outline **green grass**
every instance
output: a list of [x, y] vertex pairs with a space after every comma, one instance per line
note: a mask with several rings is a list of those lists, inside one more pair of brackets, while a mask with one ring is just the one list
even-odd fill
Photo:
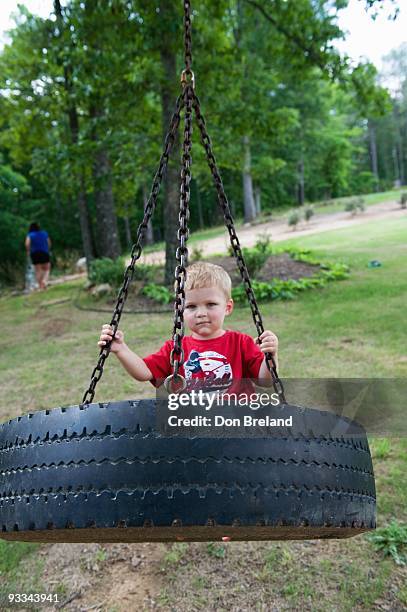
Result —
[[[6, 610], [13, 609], [12, 606], [8, 607], [8, 593], [40, 593], [45, 591], [41, 585], [41, 575], [44, 563], [43, 559], [34, 553], [42, 546], [38, 544], [22, 542], [16, 542], [0, 540], [0, 610]], [[35, 604], [29, 605], [27, 602], [25, 609], [30, 610], [36, 610]]]
[[[321, 260], [342, 261], [351, 266], [351, 278], [300, 295], [293, 301], [262, 304], [260, 308], [266, 328], [274, 330], [280, 338], [280, 374], [286, 377], [405, 377], [407, 373], [405, 350], [405, 298], [407, 286], [406, 261], [406, 219], [390, 220], [289, 240], [285, 243], [313, 249]], [[406, 605], [405, 570], [379, 554], [363, 536], [351, 540], [318, 544], [318, 555], [296, 543], [286, 543], [280, 549], [270, 545], [232, 544], [226, 546], [224, 558], [207, 552], [206, 545], [176, 545], [169, 553], [166, 565], [171, 565], [171, 585], [163, 591], [162, 605], [173, 606], [180, 600], [192, 610], [196, 598], [196, 606], [225, 608], [232, 603], [237, 606], [245, 592], [256, 593], [256, 606], [265, 609], [273, 599], [291, 607], [318, 610], [369, 610], [375, 608], [375, 600], [390, 601], [391, 610]], [[0, 356], [0, 421], [39, 409], [80, 402], [98, 355], [97, 342], [101, 325], [111, 318], [108, 314], [78, 311], [68, 302], [51, 305], [52, 301], [77, 296], [78, 282], [52, 288], [46, 293], [0, 299], [0, 317], [5, 331]], [[393, 519], [407, 523], [407, 439], [371, 439], [378, 498], [378, 526], [383, 527]], [[121, 322], [128, 344], [143, 356], [155, 350], [171, 335], [172, 316], [168, 315], [126, 315]], [[2, 589], [12, 589], [35, 580], [38, 556], [24, 543], [2, 542], [0, 553], [3, 560]], [[114, 358], [109, 357], [95, 398], [103, 401], [154, 396], [151, 385], [136, 382], [127, 375]], [[236, 308], [227, 327], [256, 335], [248, 306]], [[366, 264], [373, 259], [381, 260], [382, 268], [368, 268]], [[238, 578], [225, 589], [225, 572]], [[30, 578], [31, 565], [35, 571]]]
[[338, 198], [331, 200], [326, 205], [323, 201], [313, 204], [315, 211], [320, 213], [327, 214], [334, 212], [344, 211], [346, 203], [356, 197], [362, 197], [366, 206], [370, 206], [374, 204], [383, 203], [391, 201], [399, 201], [400, 197], [400, 194], [406, 190], [404, 187], [403, 189], [399, 189], [376, 193], [367, 194], [359, 196], [350, 196]]
[[[312, 204], [315, 214], [327, 214], [344, 211], [346, 202], [355, 196], [348, 196], [329, 200], [328, 205], [321, 201], [310, 203], [307, 202], [304, 208]], [[202, 230], [198, 230], [191, 233], [188, 244], [192, 248], [202, 241], [224, 235], [226, 231], [224, 224], [217, 226]], [[401, 193], [406, 191], [406, 188], [383, 192], [368, 194], [362, 196], [367, 207], [374, 204], [383, 203], [391, 201], [399, 201]], [[256, 220], [256, 224], [269, 221], [271, 213], [273, 220], [288, 218], [294, 212], [299, 212], [303, 217], [303, 209], [298, 207], [282, 206], [265, 212]], [[142, 248], [145, 254], [163, 250], [165, 249], [165, 243], [162, 241]], [[238, 230], [243, 225], [243, 221], [240, 217], [234, 220]]]

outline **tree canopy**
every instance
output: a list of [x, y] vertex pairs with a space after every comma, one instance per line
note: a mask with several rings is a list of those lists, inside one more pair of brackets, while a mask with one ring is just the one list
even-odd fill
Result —
[[[171, 0], [54, 0], [54, 12], [45, 20], [21, 7], [9, 42], [0, 53], [0, 221], [9, 227], [13, 249], [2, 254], [2, 262], [13, 261], [21, 246], [23, 225], [35, 219], [47, 226], [57, 251], [74, 250], [90, 259], [99, 256], [117, 257], [129, 244], [142, 215], [176, 97], [180, 93], [179, 76], [182, 69], [182, 2]], [[193, 63], [199, 95], [234, 214], [249, 221], [275, 207], [389, 187], [396, 181], [406, 182], [406, 78], [398, 94], [392, 96], [380, 85], [375, 67], [367, 62], [355, 66], [335, 49], [334, 42], [343, 35], [336, 19], [349, 0], [271, 0], [266, 3], [253, 0], [197, 0], [193, 5]], [[175, 256], [180, 150], [178, 141], [154, 218], [151, 239], [165, 239], [167, 246], [167, 281], [171, 276]], [[195, 131], [191, 204], [191, 229], [218, 223], [220, 215], [206, 162]], [[361, 0], [375, 17], [385, 3], [396, 11], [398, 4], [390, 0]], [[405, 48], [388, 61], [405, 73]], [[372, 145], [377, 152], [376, 164], [372, 164]]]

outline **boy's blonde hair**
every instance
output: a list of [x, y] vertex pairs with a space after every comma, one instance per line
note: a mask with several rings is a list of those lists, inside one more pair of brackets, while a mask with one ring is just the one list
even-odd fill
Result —
[[219, 288], [224, 294], [227, 300], [231, 298], [232, 281], [225, 269], [218, 265], [207, 262], [196, 262], [187, 267], [186, 272], [187, 272], [186, 277], [185, 290], [197, 289], [215, 287]]

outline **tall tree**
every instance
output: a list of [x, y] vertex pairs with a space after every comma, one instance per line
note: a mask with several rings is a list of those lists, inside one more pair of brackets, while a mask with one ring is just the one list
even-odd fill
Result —
[[[60, 44], [56, 43], [57, 61], [62, 65], [66, 98], [66, 112], [68, 116], [69, 126], [74, 155], [78, 148], [79, 136], [79, 118], [77, 106], [75, 100], [75, 89], [73, 79], [74, 72], [71, 58], [74, 53], [73, 42], [64, 20], [61, 5], [59, 0], [54, 0], [54, 10], [56, 17], [56, 24], [57, 28], [55, 34]], [[89, 214], [87, 204], [85, 182], [85, 177], [83, 167], [75, 168], [74, 166], [73, 173], [76, 184], [76, 196], [79, 213], [83, 250], [88, 266], [94, 258], [94, 252]]]

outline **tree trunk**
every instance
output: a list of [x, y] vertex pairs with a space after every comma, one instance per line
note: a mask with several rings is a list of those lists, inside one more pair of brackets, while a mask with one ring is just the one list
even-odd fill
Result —
[[404, 168], [403, 151], [402, 135], [400, 130], [399, 135], [399, 137], [396, 146], [396, 150], [398, 162], [399, 172], [399, 176], [400, 182], [402, 186], [405, 185], [405, 172]]
[[86, 258], [87, 268], [89, 272], [89, 266], [94, 258], [94, 251], [91, 232], [90, 230], [89, 213], [86, 200], [85, 189], [83, 185], [84, 181], [83, 175], [80, 180], [80, 186], [77, 193], [77, 202], [79, 213], [83, 250], [83, 251]]
[[131, 249], [132, 245], [132, 240], [130, 223], [129, 218], [130, 217], [127, 216], [123, 217], [124, 225], [125, 229], [126, 243], [127, 248]]
[[[154, 243], [154, 238], [152, 222], [152, 218], [151, 217], [148, 223], [145, 235], [145, 243], [146, 245], [150, 245]], [[147, 188], [145, 184], [144, 183], [142, 187], [143, 193], [143, 200], [144, 210], [145, 210], [148, 200], [148, 192]]]
[[[179, 204], [180, 164], [180, 142], [179, 132], [173, 146], [173, 157], [178, 163], [168, 165], [166, 176], [164, 182], [164, 237], [166, 250], [165, 271], [165, 284], [170, 286], [173, 282], [176, 259], [175, 255], [178, 244], [177, 236]], [[174, 108], [176, 97], [174, 90], [173, 84], [177, 82], [176, 63], [176, 55], [169, 50], [161, 50], [161, 57], [164, 73], [164, 78], [161, 91], [163, 129], [163, 140], [169, 128], [169, 127]], [[182, 121], [179, 128], [182, 129]]]
[[[88, 267], [94, 256], [94, 250], [92, 241], [91, 226], [87, 204], [85, 183], [84, 178], [83, 171], [78, 172], [74, 170], [74, 180], [77, 181], [78, 187], [76, 194], [80, 223], [83, 251], [87, 261]], [[67, 94], [68, 104], [66, 111], [68, 116], [71, 140], [73, 145], [78, 145], [79, 125], [79, 120], [76, 106], [73, 97], [72, 66], [65, 63], [63, 68], [64, 78], [64, 87]], [[57, 24], [59, 28], [61, 37], [64, 27], [61, 6], [59, 0], [54, 0], [54, 8], [57, 19]]]
[[256, 213], [257, 216], [261, 214], [261, 190], [259, 186], [256, 186], [256, 188], [254, 190], [255, 205]]
[[[112, 181], [110, 161], [105, 147], [99, 143], [94, 157], [93, 168], [94, 190], [95, 203], [97, 214], [97, 220], [99, 255], [103, 257], [108, 257], [115, 260], [121, 253], [118, 230], [117, 219], [114, 208], [114, 202], [112, 186]], [[97, 140], [97, 136], [94, 134], [92, 139]]]
[[195, 181], [196, 189], [197, 200], [198, 216], [198, 220], [199, 228], [202, 229], [204, 228], [204, 222], [202, 204], [201, 196], [198, 183], [199, 182]]
[[250, 139], [247, 135], [243, 137], [244, 155], [243, 180], [244, 211], [244, 221], [248, 223], [254, 220], [256, 216], [255, 204], [254, 200], [251, 170], [251, 162]]
[[393, 184], [395, 188], [397, 188], [401, 186], [400, 175], [400, 170], [398, 157], [397, 146], [394, 146], [392, 150], [392, 154], [394, 166], [394, 179]]
[[393, 108], [393, 117], [396, 128], [395, 140], [395, 144], [393, 150], [393, 157], [398, 170], [395, 174], [395, 181], [399, 181], [399, 186], [405, 185], [405, 181], [406, 177], [405, 172], [405, 162], [403, 152], [403, 117], [401, 113], [400, 115], [399, 109], [396, 103]]
[[303, 158], [301, 158], [298, 163], [298, 176], [297, 197], [297, 201], [299, 206], [303, 206], [305, 202], [305, 191], [304, 168], [304, 163]]
[[375, 191], [378, 191], [379, 187], [379, 182], [378, 163], [377, 154], [376, 135], [375, 128], [369, 120], [368, 122], [370, 148], [371, 170], [375, 178]]

